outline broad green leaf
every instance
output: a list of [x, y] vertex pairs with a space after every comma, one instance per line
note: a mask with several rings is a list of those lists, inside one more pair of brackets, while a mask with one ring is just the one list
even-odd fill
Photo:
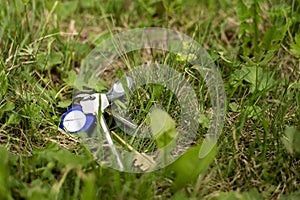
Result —
[[0, 147], [0, 199], [12, 199], [10, 190], [9, 185], [9, 154], [5, 147], [1, 146]]
[[198, 158], [199, 156], [199, 159], [205, 158], [211, 151], [214, 151], [212, 150], [216, 147], [217, 141], [218, 140], [211, 138], [205, 138], [203, 142], [199, 151]]
[[294, 132], [294, 128], [292, 127], [288, 127], [285, 129], [285, 133], [284, 137], [281, 138], [282, 141], [287, 151], [291, 154], [293, 154], [294, 150], [293, 151], [293, 146]]
[[10, 101], [8, 101], [3, 108], [3, 110], [4, 112], [11, 111], [15, 109], [15, 103], [14, 103]]
[[58, 53], [53, 53], [49, 55], [49, 59], [47, 64], [47, 68], [50, 69], [54, 66], [62, 63], [63, 62], [63, 58], [62, 54]]
[[49, 70], [56, 65], [58, 65], [62, 63], [63, 61], [63, 56], [59, 53], [51, 53], [50, 55], [43, 53], [45, 54], [38, 54], [37, 56], [37, 60], [38, 66], [39, 66], [41, 70]]
[[200, 174], [204, 173], [213, 160], [216, 154], [217, 150], [216, 146], [210, 149], [210, 147], [208, 148], [204, 147], [205, 149], [209, 149], [211, 150], [208, 152], [204, 153], [206, 157], [199, 158], [199, 154], [202, 147], [202, 143], [198, 145], [190, 148], [181, 156], [173, 163], [166, 168], [167, 172], [173, 174], [175, 174], [174, 181], [174, 187], [176, 190], [181, 188], [196, 181], [196, 180]]
[[159, 148], [162, 148], [171, 142], [176, 136], [176, 129], [175, 125], [176, 125], [175, 121], [168, 115], [168, 113], [158, 108], [154, 108], [150, 113], [150, 127], [153, 135]]
[[276, 35], [278, 34], [274, 34], [274, 31], [277, 30], [273, 27], [271, 28], [269, 28], [265, 33], [262, 40], [262, 48], [267, 49], [269, 49], [272, 44], [272, 41], [274, 41], [274, 37], [278, 36]]
[[96, 182], [94, 174], [90, 174], [85, 178], [84, 182], [84, 186], [82, 190], [81, 197], [81, 199], [93, 199], [97, 198], [95, 196], [97, 192], [96, 190], [97, 190], [95, 183]]
[[295, 57], [300, 58], [300, 34], [297, 34], [295, 37], [295, 43], [290, 44], [290, 50], [294, 55]]
[[2, 105], [0, 105], [0, 119], [2, 118], [3, 114], [9, 111], [11, 111], [15, 109], [15, 104], [13, 102], [7, 101], [9, 102], [4, 102], [4, 104], [3, 109], [2, 107], [1, 109]]
[[[83, 91], [84, 85], [85, 87], [84, 78], [83, 77], [79, 75], [77, 78], [76, 77], [73, 83], [72, 81], [73, 86], [77, 89], [81, 91]], [[67, 84], [69, 85], [69, 83], [67, 83], [67, 80], [65, 80]]]
[[74, 14], [76, 10], [78, 5], [78, 1], [69, 1], [65, 2], [62, 2], [60, 6], [59, 5], [58, 14], [61, 18], [62, 19], [64, 19]]
[[68, 76], [65, 80], [64, 78], [65, 83], [69, 86], [74, 87], [74, 82], [75, 84], [76, 78], [77, 76], [75, 71], [73, 70], [72, 70], [68, 72]]
[[245, 110], [246, 110], [246, 113], [248, 118], [257, 119], [259, 117], [260, 117], [261, 108], [259, 106], [253, 105], [252, 106], [248, 106]]
[[91, 50], [89, 44], [90, 43], [75, 43], [73, 49], [74, 47], [74, 52], [75, 50], [76, 54], [79, 58], [83, 58], [86, 57]]
[[284, 132], [285, 135], [281, 139], [285, 147], [290, 154], [295, 154], [293, 153], [300, 154], [300, 129], [299, 131], [296, 127], [290, 126], [292, 127], [286, 127], [285, 131]]
[[70, 106], [72, 104], [72, 100], [63, 100], [65, 101], [60, 101], [57, 106], [58, 107], [62, 108], [66, 108]]
[[98, 92], [102, 92], [107, 89], [105, 82], [101, 79], [93, 77], [89, 79], [87, 84], [84, 86], [88, 86], [86, 87], [93, 89]]
[[236, 112], [238, 111], [239, 105], [237, 103], [233, 102], [231, 102], [230, 104], [229, 102], [229, 107], [231, 111]]
[[274, 80], [271, 76], [270, 73], [263, 71], [263, 69], [262, 68], [250, 67], [243, 67], [239, 70], [236, 70], [233, 75], [233, 78], [238, 81], [243, 80], [249, 83], [250, 83], [250, 92], [254, 92], [257, 85], [258, 92], [259, 91], [261, 91], [272, 86], [273, 85], [275, 81]]
[[10, 100], [6, 100], [8, 101], [3, 101], [5, 102], [1, 105], [0, 103], [0, 113], [1, 111], [4, 112], [11, 111], [15, 109], [15, 103]]
[[238, 18], [240, 22], [244, 22], [246, 20], [251, 17], [251, 15], [248, 8], [247, 7], [242, 0], [239, 0], [236, 7], [236, 11]]
[[202, 128], [209, 128], [210, 124], [210, 117], [212, 116], [208, 116], [204, 114], [200, 114], [199, 119], [200, 125], [201, 123]]
[[9, 116], [9, 118], [7, 122], [5, 123], [9, 125], [14, 125], [19, 123], [20, 122], [20, 118], [18, 114], [16, 113], [11, 113]]
[[[283, 26], [275, 26], [275, 25], [267, 30], [263, 37], [262, 42], [260, 46], [264, 49], [270, 51], [275, 50], [277, 51], [280, 46], [278, 43], [282, 41], [284, 38], [291, 24], [291, 22], [289, 19], [288, 22]], [[276, 33], [276, 34], [273, 33], [277, 32]], [[276, 45], [275, 45], [276, 43], [278, 44]]]

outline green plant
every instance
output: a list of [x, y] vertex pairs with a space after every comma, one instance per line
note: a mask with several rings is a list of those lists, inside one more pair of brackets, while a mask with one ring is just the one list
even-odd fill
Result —
[[[16, 0], [12, 1], [0, 1], [0, 104], [0, 199], [92, 199], [96, 198], [111, 199], [163, 199], [167, 198], [184, 199], [297, 199], [299, 195], [299, 181], [298, 138], [300, 118], [299, 67], [299, 34], [300, 4], [296, 0], [282, 1], [241, 0], [231, 1], [224, 0], [196, 1], [158, 1], [154, 0], [131, 2], [125, 0], [115, 3], [91, 0], [83, 1], [76, 0], [70, 1]], [[211, 100], [204, 80], [194, 67], [189, 65], [186, 61], [194, 58], [186, 55], [174, 55], [168, 52], [150, 50], [131, 52], [111, 65], [102, 80], [95, 82], [94, 87], [99, 92], [107, 90], [115, 77], [119, 76], [131, 68], [151, 61], [169, 65], [181, 73], [195, 90], [201, 109], [200, 123], [194, 146], [176, 162], [164, 170], [146, 174], [133, 174], [116, 172], [95, 161], [76, 135], [69, 135], [58, 128], [61, 116], [71, 104], [72, 93], [78, 70], [89, 52], [111, 34], [134, 28], [146, 26], [168, 27], [184, 33], [192, 37], [206, 48], [221, 72], [225, 84], [228, 101], [228, 110], [226, 124], [218, 143], [218, 148], [209, 156], [203, 160], [197, 159], [197, 151], [209, 126]], [[118, 129], [114, 131], [134, 148], [142, 152], [150, 151], [169, 142], [173, 135], [173, 127], [179, 124], [178, 105], [172, 92], [159, 85], [151, 84], [137, 90], [132, 96], [128, 105], [131, 114], [136, 123], [149, 123], [147, 116], [153, 105], [159, 103], [170, 124], [150, 140], [133, 139]], [[152, 114], [154, 130], [157, 117]]]

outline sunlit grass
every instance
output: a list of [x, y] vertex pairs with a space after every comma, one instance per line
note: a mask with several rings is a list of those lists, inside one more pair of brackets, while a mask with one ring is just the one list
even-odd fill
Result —
[[[296, 135], [300, 122], [299, 104], [300, 100], [299, 70], [299, 32], [300, 6], [297, 1], [240, 1], [201, 1], [200, 3], [184, 1], [151, 1], [132, 3], [128, 1], [100, 2], [92, 0], [82, 1], [17, 1], [0, 1], [0, 88], [0, 140], [2, 147], [0, 151], [0, 199], [97, 199], [164, 199], [172, 196], [177, 198], [232, 199], [276, 199], [294, 194], [296, 200], [299, 194], [299, 169], [298, 138], [290, 142], [291, 134]], [[71, 104], [74, 76], [79, 70], [82, 61], [94, 47], [111, 34], [134, 28], [158, 26], [177, 30], [195, 39], [207, 50], [222, 74], [227, 96], [227, 112], [225, 126], [218, 142], [218, 153], [208, 170], [191, 183], [176, 191], [173, 186], [174, 177], [163, 170], [146, 174], [120, 173], [95, 162], [90, 154], [77, 137], [64, 132], [58, 128], [61, 116]], [[109, 86], [120, 73], [125, 73], [133, 66], [141, 65], [148, 61], [164, 63], [181, 72], [194, 88], [200, 101], [201, 108], [209, 114], [210, 98], [202, 77], [192, 67], [176, 59], [175, 55], [160, 51], [130, 52], [125, 60], [117, 60], [104, 74], [105, 83]], [[159, 102], [177, 123], [178, 117], [176, 100], [168, 90], [155, 85], [148, 85], [134, 93], [129, 104], [132, 118], [137, 122], [142, 122], [153, 105]], [[143, 152], [157, 148], [152, 141], [133, 142], [132, 138], [115, 130], [133, 147]], [[208, 126], [206, 118], [202, 118], [197, 137], [196, 143], [200, 142]]]

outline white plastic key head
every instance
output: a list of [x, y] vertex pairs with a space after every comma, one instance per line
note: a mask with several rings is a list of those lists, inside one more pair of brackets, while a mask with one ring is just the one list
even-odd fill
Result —
[[98, 114], [99, 104], [99, 93], [93, 93], [95, 94], [91, 94], [83, 98], [80, 102], [81, 107], [84, 114], [91, 114], [96, 115]]

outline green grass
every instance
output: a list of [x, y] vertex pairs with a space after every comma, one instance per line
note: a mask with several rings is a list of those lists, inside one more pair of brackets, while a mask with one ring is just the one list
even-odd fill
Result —
[[[260, 0], [244, 1], [211, 0], [207, 1], [138, 1], [134, 3], [127, 1], [119, 1], [111, 2], [91, 0], [83, 1], [64, 1], [60, 2], [35, 0], [27, 1], [0, 1], [0, 112], [0, 199], [163, 199], [167, 198], [182, 199], [280, 199], [298, 199], [300, 194], [299, 130], [300, 118], [300, 71], [299, 67], [300, 51], [300, 4], [297, 0], [282, 1], [284, 0], [264, 1]], [[79, 69], [82, 61], [94, 47], [111, 34], [139, 27], [164, 27], [177, 30], [195, 39], [207, 50], [221, 72], [227, 95], [227, 112], [225, 125], [218, 143], [218, 153], [210, 167], [194, 181], [178, 190], [174, 190], [174, 177], [166, 174], [164, 170], [143, 174], [133, 174], [116, 171], [96, 163], [77, 137], [61, 131], [58, 127], [61, 115], [66, 111], [71, 102], [75, 76]], [[144, 51], [130, 52], [126, 59], [117, 60], [103, 78], [107, 87], [112, 83], [113, 79], [133, 67], [149, 61], [156, 61], [170, 65], [183, 74], [195, 89], [204, 88], [197, 95], [204, 110], [209, 111], [210, 99], [200, 74], [168, 52], [152, 51], [146, 56]], [[156, 85], [150, 85], [134, 93], [130, 105], [132, 116], [138, 123], [143, 121], [152, 105], [162, 101], [162, 106], [178, 124], [178, 117], [176, 100], [169, 91]], [[141, 151], [151, 150], [154, 141], [136, 141], [130, 144]], [[207, 117], [203, 116], [196, 143], [201, 142], [204, 132], [208, 129]]]

